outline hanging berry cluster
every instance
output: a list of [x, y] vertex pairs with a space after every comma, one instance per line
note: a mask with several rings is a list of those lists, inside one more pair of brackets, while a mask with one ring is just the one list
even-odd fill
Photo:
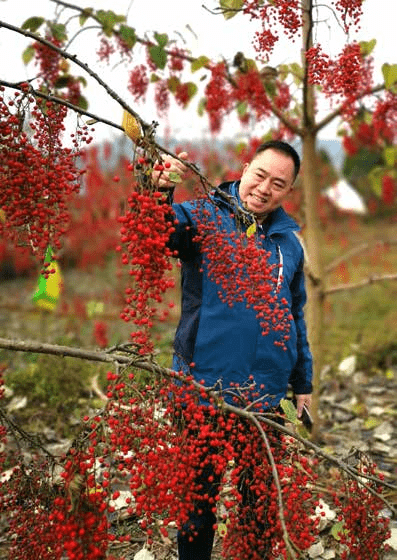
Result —
[[[131, 333], [132, 340], [140, 346], [140, 353], [144, 354], [153, 351], [153, 344], [150, 337], [154, 317], [166, 291], [175, 285], [174, 279], [167, 272], [172, 271], [172, 263], [170, 257], [175, 256], [166, 246], [170, 235], [174, 230], [171, 217], [172, 209], [164, 200], [164, 194], [153, 189], [146, 180], [138, 183], [137, 188], [128, 198], [128, 211], [118, 219], [121, 224], [121, 244], [118, 249], [121, 253], [122, 264], [128, 266], [132, 284], [125, 289], [125, 306], [120, 317], [127, 322], [131, 321], [139, 328]], [[138, 174], [142, 177], [152, 169], [150, 162], [142, 157], [137, 160]], [[131, 163], [130, 170], [135, 169]]]
[[279, 339], [274, 342], [285, 350], [289, 334], [290, 326], [293, 319], [286, 299], [279, 296], [282, 280], [279, 264], [268, 264], [270, 254], [261, 248], [255, 235], [247, 236], [246, 232], [225, 231], [225, 227], [220, 214], [216, 208], [211, 212], [203, 199], [197, 206], [194, 211], [197, 228], [197, 235], [194, 240], [200, 244], [208, 277], [219, 287], [218, 296], [225, 303], [232, 307], [235, 303], [243, 302], [255, 311], [264, 336], [268, 335], [271, 330], [280, 334]]
[[[26, 84], [24, 93], [16, 92], [12, 99], [6, 100], [5, 90], [1, 87], [0, 108], [1, 119], [0, 130], [0, 178], [2, 187], [0, 194], [0, 207], [4, 214], [4, 223], [0, 223], [0, 234], [16, 243], [29, 245], [38, 256], [42, 256], [49, 242], [56, 248], [60, 248], [60, 239], [68, 224], [67, 200], [79, 191], [81, 171], [76, 166], [77, 151], [63, 147], [61, 138], [64, 130], [65, 108], [48, 101], [44, 102], [37, 100], [28, 93], [28, 85]], [[80, 131], [79, 142], [89, 140], [87, 129]]]

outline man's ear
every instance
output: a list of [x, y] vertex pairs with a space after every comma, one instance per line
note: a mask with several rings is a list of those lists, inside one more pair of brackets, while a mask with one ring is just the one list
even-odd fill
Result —
[[244, 164], [242, 172], [243, 176], [245, 174], [250, 164], [250, 162], [249, 164], [248, 162]]

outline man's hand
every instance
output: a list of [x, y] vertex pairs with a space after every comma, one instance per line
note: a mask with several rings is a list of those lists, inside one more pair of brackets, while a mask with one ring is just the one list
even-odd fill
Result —
[[[157, 186], [161, 188], [171, 188], [175, 186], [175, 181], [172, 180], [172, 174], [178, 174], [182, 178], [186, 173], [188, 168], [180, 161], [173, 157], [167, 155], [163, 158], [162, 162], [155, 167], [152, 173], [152, 177], [153, 183]], [[181, 160], [186, 160], [188, 156], [188, 152], [181, 152], [178, 156]]]
[[311, 394], [298, 394], [294, 396], [296, 397], [297, 414], [298, 418], [301, 418], [304, 406], [310, 411], [312, 396]]

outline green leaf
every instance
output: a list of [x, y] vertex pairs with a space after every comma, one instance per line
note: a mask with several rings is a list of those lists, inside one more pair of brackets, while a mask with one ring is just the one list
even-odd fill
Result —
[[246, 115], [247, 111], [247, 102], [243, 101], [245, 102], [239, 102], [237, 106], [237, 112], [240, 117], [244, 117]]
[[78, 107], [79, 107], [84, 110], [87, 110], [89, 105], [87, 99], [83, 96], [81, 94], [78, 100], [78, 104], [77, 102]]
[[66, 40], [67, 38], [66, 28], [64, 24], [56, 23], [49, 22], [49, 27], [51, 30], [53, 37], [57, 40], [61, 41], [61, 42]]
[[341, 537], [341, 533], [345, 533], [346, 531], [344, 528], [344, 523], [343, 521], [339, 521], [332, 526], [331, 530], [331, 534], [334, 538], [334, 539], [339, 541]]
[[368, 176], [369, 182], [370, 180], [371, 187], [375, 195], [380, 198], [382, 193], [382, 179], [384, 174], [384, 170], [382, 167], [376, 166], [369, 172]]
[[204, 115], [206, 107], [206, 99], [204, 98], [202, 98], [199, 103], [198, 105], [197, 112], [200, 117], [201, 117]]
[[154, 73], [152, 73], [150, 78], [150, 82], [152, 83], [156, 83], [156, 82], [160, 81], [161, 78], [156, 74]]
[[38, 30], [41, 25], [45, 22], [45, 19], [41, 17], [30, 17], [22, 24], [21, 29], [25, 29], [30, 31], [34, 33]]
[[33, 59], [35, 54], [35, 50], [32, 45], [30, 45], [23, 51], [22, 55], [22, 59], [24, 64], [26, 65]]
[[393, 64], [393, 65], [386, 63], [382, 65], [382, 71], [385, 82], [385, 85], [386, 89], [391, 90], [396, 89], [392, 87], [395, 86], [397, 82], [397, 64]]
[[218, 533], [221, 538], [225, 537], [227, 533], [227, 525], [224, 523], [218, 523], [217, 528]]
[[181, 183], [182, 182], [182, 178], [181, 177], [178, 173], [174, 172], [170, 172], [169, 174], [169, 178], [171, 182], [177, 183]]
[[187, 83], [188, 89], [189, 102], [192, 98], [197, 93], [198, 89], [198, 88], [196, 84], [192, 82], [189, 82]]
[[112, 35], [115, 25], [122, 22], [125, 22], [125, 16], [116, 14], [112, 11], [99, 10], [96, 14], [97, 19], [101, 24], [103, 28], [103, 32], [109, 37]]
[[124, 43], [130, 48], [132, 49], [134, 46], [136, 42], [136, 36], [135, 29], [131, 27], [125, 25], [121, 25], [119, 30], [119, 34]]
[[86, 87], [87, 85], [87, 81], [84, 76], [80, 76], [77, 78], [78, 82], [79, 82], [84, 86], [82, 87]]
[[73, 80], [71, 76], [69, 75], [64, 75], [66, 76], [62, 76], [57, 79], [54, 85], [56, 89], [60, 89], [68, 86]]
[[159, 46], [151, 46], [149, 49], [150, 58], [156, 66], [157, 68], [164, 69], [166, 65], [167, 61], [167, 54], [165, 50], [161, 47]]
[[93, 9], [91, 8], [85, 8], [81, 14], [80, 13], [79, 20], [80, 26], [83, 26], [88, 19], [93, 13]]
[[395, 164], [397, 160], [397, 148], [393, 146], [387, 146], [383, 151], [383, 157], [387, 166], [390, 167], [394, 167]]
[[168, 88], [171, 93], [175, 94], [179, 85], [180, 85], [180, 81], [176, 76], [172, 76], [167, 80], [167, 84]]
[[87, 314], [90, 319], [96, 315], [99, 315], [103, 313], [104, 309], [104, 304], [102, 301], [90, 300], [86, 305]]
[[361, 50], [361, 54], [364, 58], [365, 57], [372, 53], [372, 52], [376, 45], [376, 39], [373, 39], [369, 41], [362, 41], [359, 43]]
[[380, 426], [381, 421], [380, 419], [372, 416], [371, 416], [365, 419], [364, 426], [366, 430], [370, 430], [376, 428], [379, 424]]
[[155, 33], [155, 38], [159, 46], [163, 48], [167, 45], [168, 41], [168, 35], [164, 33], [164, 34]]
[[294, 405], [290, 399], [281, 399], [280, 404], [281, 407], [287, 418], [287, 420], [295, 424], [296, 423], [298, 422], [297, 413], [297, 411]]
[[222, 11], [223, 15], [226, 20], [233, 18], [243, 6], [245, 0], [219, 0], [219, 4]]
[[203, 55], [193, 60], [191, 64], [191, 72], [193, 73], [200, 69], [204, 67], [210, 62], [209, 58]]

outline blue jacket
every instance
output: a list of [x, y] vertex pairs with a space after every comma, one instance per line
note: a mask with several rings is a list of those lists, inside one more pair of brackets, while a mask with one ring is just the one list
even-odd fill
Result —
[[[220, 379], [225, 390], [231, 382], [244, 385], [252, 374], [258, 388], [263, 385], [262, 393], [271, 406], [276, 406], [285, 395], [290, 382], [295, 394], [307, 394], [312, 392], [312, 359], [308, 344], [303, 309], [306, 299], [303, 268], [304, 256], [301, 244], [294, 232], [299, 229], [295, 221], [287, 215], [281, 207], [269, 214], [265, 227], [257, 226], [257, 240], [265, 250], [271, 252], [270, 263], [283, 266], [283, 279], [279, 297], [287, 299], [293, 319], [286, 351], [273, 343], [279, 339], [279, 334], [272, 331], [264, 337], [255, 311], [244, 303], [236, 303], [231, 307], [221, 301], [218, 294], [219, 287], [206, 275], [206, 262], [195, 239], [198, 201], [173, 204], [175, 215], [175, 231], [170, 238], [169, 247], [177, 251], [181, 264], [182, 302], [181, 316], [174, 340], [174, 369], [187, 371], [190, 363], [195, 362], [192, 372], [196, 380], [204, 380], [205, 387], [214, 386]], [[216, 213], [221, 216], [221, 227], [228, 231], [237, 231], [236, 218], [232, 215], [233, 209], [232, 203], [238, 204], [244, 213], [238, 193], [239, 181], [231, 183], [223, 183], [219, 188], [232, 197], [229, 202], [216, 192], [212, 197], [215, 205], [208, 201], [201, 202], [214, 218]], [[239, 224], [243, 232], [250, 225]]]

